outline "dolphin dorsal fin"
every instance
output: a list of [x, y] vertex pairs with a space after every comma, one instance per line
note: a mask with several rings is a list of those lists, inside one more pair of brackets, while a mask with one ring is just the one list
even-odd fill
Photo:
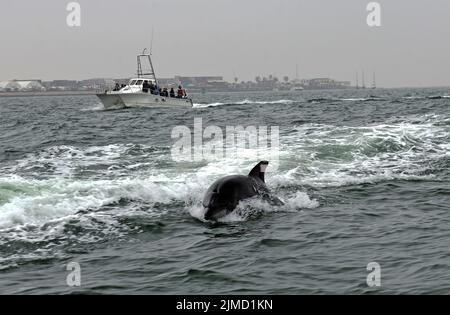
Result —
[[261, 161], [252, 169], [248, 176], [258, 178], [261, 179], [264, 183], [265, 181], [264, 177], [266, 169], [269, 163], [268, 161]]

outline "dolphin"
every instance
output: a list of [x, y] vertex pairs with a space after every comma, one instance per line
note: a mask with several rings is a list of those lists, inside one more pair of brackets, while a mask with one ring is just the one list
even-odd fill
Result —
[[206, 192], [203, 201], [203, 206], [206, 210], [204, 217], [207, 220], [216, 221], [232, 212], [236, 207], [240, 201], [257, 195], [269, 200], [274, 201], [279, 204], [283, 204], [281, 200], [270, 195], [270, 192], [265, 183], [264, 175], [269, 162], [267, 161], [261, 161], [252, 169], [248, 176], [240, 175], [232, 175], [221, 178], [215, 181]]

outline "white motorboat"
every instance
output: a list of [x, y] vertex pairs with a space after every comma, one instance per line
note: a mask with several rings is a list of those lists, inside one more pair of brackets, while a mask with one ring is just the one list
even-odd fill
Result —
[[[162, 95], [155, 90], [149, 88], [149, 86], [158, 87], [158, 83], [151, 59], [151, 55], [146, 53], [146, 49], [144, 52], [137, 56], [137, 65], [138, 69], [137, 73], [137, 77], [130, 80], [127, 85], [115, 89], [111, 91], [106, 91], [101, 94], [97, 94], [97, 96], [101, 101], [105, 109], [111, 109], [133, 107], [193, 107], [192, 99], [189, 98], [185, 95], [178, 97], [171, 97], [168, 95]], [[148, 68], [144, 70], [142, 59], [148, 61]]]

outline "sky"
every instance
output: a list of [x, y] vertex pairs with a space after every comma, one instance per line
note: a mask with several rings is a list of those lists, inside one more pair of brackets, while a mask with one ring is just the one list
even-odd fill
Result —
[[396, 87], [450, 86], [450, 0], [378, 0], [381, 7], [381, 27], [368, 27], [366, 20], [369, 12], [365, 9], [370, 0], [125, 0], [77, 0], [81, 8], [81, 27], [69, 27], [66, 21], [68, 0], [0, 0], [0, 25], [2, 33], [0, 41], [0, 80], [21, 79], [72, 79], [76, 80], [101, 77], [126, 78], [136, 73], [136, 55], [150, 45], [153, 31], [153, 60], [157, 76], [161, 78], [177, 75], [219, 75], [230, 81], [236, 76], [240, 81], [254, 80], [255, 76], [273, 75], [295, 77], [297, 64], [300, 78], [328, 77], [355, 82], [356, 71], [366, 72], [366, 84], [370, 85], [375, 71], [379, 87]]

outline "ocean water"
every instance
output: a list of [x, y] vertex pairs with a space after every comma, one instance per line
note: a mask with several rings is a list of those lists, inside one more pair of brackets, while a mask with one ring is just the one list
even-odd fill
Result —
[[[0, 98], [0, 293], [25, 294], [121, 294], [413, 294], [450, 294], [450, 89], [379, 89], [363, 90], [194, 94], [194, 109], [128, 109], [104, 111], [95, 96]], [[277, 167], [270, 165], [266, 177], [267, 186], [286, 203], [282, 206], [272, 206], [256, 198], [241, 203], [237, 211], [217, 224], [203, 221], [201, 202], [204, 192], [215, 179], [228, 174], [246, 174], [259, 161], [253, 154], [196, 161], [175, 161], [171, 153], [174, 143], [171, 133], [175, 126], [186, 126], [193, 130], [194, 118], [202, 118], [203, 126], [278, 126], [280, 143]], [[81, 268], [81, 287], [68, 287], [66, 264], [77, 262]], [[370, 262], [377, 262], [381, 268], [381, 287], [369, 287], [366, 281]], [[272, 152], [263, 158], [274, 159]]]

